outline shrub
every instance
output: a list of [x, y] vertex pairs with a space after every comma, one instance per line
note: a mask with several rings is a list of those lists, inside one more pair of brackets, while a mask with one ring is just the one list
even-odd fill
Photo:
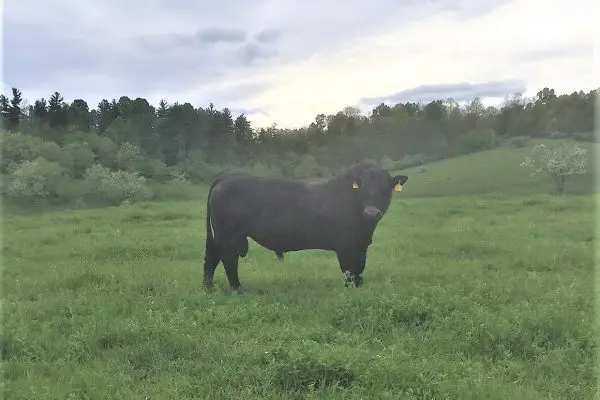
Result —
[[385, 157], [383, 158], [382, 158], [380, 163], [381, 167], [389, 171], [395, 169], [395, 162], [391, 159], [389, 157]]
[[185, 156], [185, 157], [178, 167], [185, 175], [190, 180], [197, 183], [208, 182], [214, 178], [216, 174], [220, 172], [221, 168], [209, 164], [205, 162], [200, 151], [193, 151]]
[[552, 178], [555, 185], [556, 193], [563, 194], [566, 180], [569, 176], [578, 175], [585, 173], [587, 160], [586, 155], [587, 151], [576, 144], [563, 144], [558, 146], [550, 147], [544, 144], [540, 144], [534, 148], [533, 153], [540, 155], [537, 161], [531, 157], [527, 157], [520, 165], [524, 168], [533, 170], [531, 175], [542, 174], [546, 175]]
[[10, 182], [6, 188], [6, 195], [12, 198], [30, 202], [36, 200], [45, 199], [56, 195], [56, 189], [60, 182], [64, 180], [64, 170], [58, 163], [49, 161], [41, 157], [32, 161], [28, 160], [22, 161], [15, 165], [10, 177]]
[[275, 177], [280, 175], [276, 169], [272, 167], [268, 167], [267, 165], [260, 162], [256, 162], [252, 167], [251, 172], [254, 174], [258, 176], [267, 177]]
[[54, 142], [50, 141], [43, 141], [33, 150], [37, 155], [47, 160], [52, 162], [56, 162], [60, 165], [65, 165], [66, 161], [68, 157], [58, 144]]
[[133, 144], [125, 142], [120, 147], [117, 152], [116, 157], [116, 167], [121, 170], [125, 171], [130, 172], [138, 171], [144, 162], [144, 158], [140, 151], [139, 147]]
[[3, 171], [6, 171], [9, 165], [13, 164], [17, 164], [25, 160], [32, 160], [37, 158], [37, 150], [43, 142], [41, 139], [28, 135], [17, 132], [3, 132], [1, 138], [1, 151], [2, 155], [1, 160], [1, 166]]
[[315, 158], [315, 157], [309, 154], [305, 154], [300, 160], [294, 171], [294, 177], [299, 178], [311, 178], [322, 177], [321, 167], [320, 167]]
[[553, 131], [549, 136], [550, 139], [564, 139], [568, 138], [568, 134], [563, 132], [557, 131]]
[[62, 148], [65, 154], [63, 167], [65, 167], [74, 178], [82, 178], [86, 169], [92, 165], [95, 159], [95, 155], [86, 141], [82, 143], [71, 143], [67, 144]]
[[106, 202], [113, 205], [119, 204], [125, 202], [133, 202], [150, 199], [153, 194], [146, 184], [146, 178], [140, 175], [136, 172], [130, 172], [121, 170], [115, 171], [110, 171], [109, 169], [98, 164], [96, 164], [86, 169], [85, 177], [90, 189], [89, 193], [97, 196]]
[[421, 165], [427, 162], [428, 158], [425, 154], [421, 153], [410, 155], [405, 155], [401, 160], [393, 161], [388, 158], [383, 158], [381, 165], [390, 171], [395, 171], [413, 167]]
[[525, 136], [516, 136], [509, 139], [509, 145], [512, 147], [519, 148], [527, 146], [530, 142], [532, 138]]
[[572, 135], [575, 140], [589, 142], [593, 142], [597, 141], [597, 137], [593, 131], [591, 132], [577, 132]]
[[461, 135], [459, 141], [462, 147], [468, 152], [472, 152], [489, 149], [496, 147], [499, 143], [496, 133], [491, 129], [485, 129], [481, 130], [477, 130], [471, 131], [463, 135]]
[[187, 179], [183, 176], [179, 176], [174, 178], [173, 178], [164, 183], [156, 185], [154, 198], [158, 200], [175, 199], [185, 199], [194, 197], [194, 194], [192, 182]]
[[99, 163], [106, 167], [111, 168], [116, 168], [116, 155], [119, 148], [110, 138], [104, 136], [100, 136], [95, 133], [91, 133], [86, 136], [86, 138]]
[[295, 153], [289, 151], [282, 154], [278, 157], [274, 157], [270, 165], [277, 165], [283, 176], [287, 178], [295, 178], [296, 168], [299, 163], [301, 158]]
[[172, 178], [171, 170], [167, 167], [166, 163], [161, 160], [152, 158], [146, 158], [140, 161], [139, 170], [142, 176], [147, 178], [152, 179], [158, 182], [165, 182]]

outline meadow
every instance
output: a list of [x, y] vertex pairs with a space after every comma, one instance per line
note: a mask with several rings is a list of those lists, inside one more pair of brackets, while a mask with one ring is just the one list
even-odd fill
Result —
[[550, 196], [551, 182], [541, 177], [530, 178], [517, 163], [530, 150], [503, 148], [405, 170], [410, 177], [402, 193], [395, 193], [390, 210], [378, 227], [368, 257], [362, 288], [345, 288], [335, 254], [314, 250], [287, 254], [283, 262], [252, 241], [248, 256], [239, 263], [244, 294], [231, 293], [221, 264], [217, 269], [214, 292], [206, 292], [201, 285], [204, 247], [205, 188], [196, 200], [144, 203], [109, 208], [3, 216], [3, 387], [5, 399], [578, 399], [593, 399], [597, 390], [594, 294], [595, 203], [591, 172], [567, 184], [567, 195]]

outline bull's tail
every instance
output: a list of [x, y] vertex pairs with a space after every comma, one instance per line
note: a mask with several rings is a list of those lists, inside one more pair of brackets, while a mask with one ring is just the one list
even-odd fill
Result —
[[204, 281], [206, 286], [212, 286], [212, 281], [216, 267], [220, 261], [220, 258], [218, 250], [218, 246], [216, 246], [214, 234], [214, 225], [212, 221], [210, 202], [211, 194], [213, 189], [220, 180], [219, 178], [216, 178], [211, 185], [207, 196], [206, 211], [206, 236], [205, 245], [204, 268]]

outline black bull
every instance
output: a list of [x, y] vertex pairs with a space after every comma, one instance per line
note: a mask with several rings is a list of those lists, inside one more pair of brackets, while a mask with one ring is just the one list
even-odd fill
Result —
[[275, 253], [282, 260], [285, 252], [314, 249], [334, 251], [337, 255], [341, 270], [346, 276], [346, 285], [360, 286], [366, 261], [367, 248], [371, 244], [374, 231], [378, 223], [388, 209], [394, 188], [399, 191], [409, 177], [402, 175], [392, 176], [384, 169], [370, 163], [361, 163], [351, 167], [342, 174], [322, 182], [308, 182], [258, 177], [242, 173], [225, 173], [215, 179], [209, 190], [207, 204], [204, 283], [207, 288], [211, 287], [216, 266], [222, 261], [232, 290], [239, 290], [238, 263], [239, 257], [245, 257], [248, 251], [248, 237]]

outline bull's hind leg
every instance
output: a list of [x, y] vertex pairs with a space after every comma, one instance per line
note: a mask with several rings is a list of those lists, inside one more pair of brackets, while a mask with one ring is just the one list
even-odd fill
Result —
[[209, 289], [212, 288], [214, 275], [216, 268], [220, 261], [218, 258], [205, 257], [204, 270], [204, 286]]
[[209, 289], [212, 288], [214, 275], [216, 268], [220, 261], [217, 249], [214, 243], [207, 241], [206, 246], [204, 261], [204, 286]]
[[226, 273], [231, 289], [235, 291], [239, 291], [241, 287], [240, 280], [239, 282], [238, 268], [239, 256], [235, 253], [229, 253], [228, 256], [223, 258], [223, 262]]
[[246, 257], [249, 247], [247, 238], [244, 237], [237, 240], [230, 240], [226, 251], [223, 253], [228, 255], [226, 256], [222, 256], [222, 260], [225, 268], [226, 273], [231, 289], [235, 291], [241, 291], [241, 285], [239, 280], [238, 269], [239, 257]]

